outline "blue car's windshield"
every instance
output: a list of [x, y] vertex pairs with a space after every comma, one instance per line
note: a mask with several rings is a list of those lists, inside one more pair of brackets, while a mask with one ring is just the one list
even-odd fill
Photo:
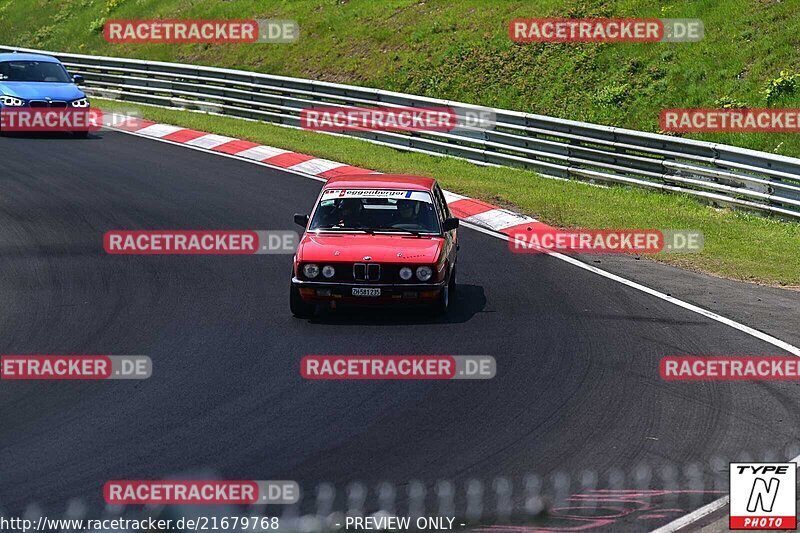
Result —
[[52, 62], [38, 61], [5, 61], [0, 63], [0, 81], [39, 82], [70, 83], [73, 82], [67, 72], [61, 64]]

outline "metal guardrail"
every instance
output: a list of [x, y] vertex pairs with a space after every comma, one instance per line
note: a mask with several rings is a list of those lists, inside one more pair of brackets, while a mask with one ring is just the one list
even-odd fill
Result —
[[765, 212], [795, 219], [800, 218], [800, 159], [717, 144], [500, 109], [496, 109], [369, 88], [211, 67], [64, 53], [0, 46], [0, 50], [45, 53], [58, 57], [71, 72], [83, 75], [86, 81], [86, 91], [91, 95], [148, 104], [203, 111], [299, 127], [301, 110], [321, 106], [396, 106], [400, 107], [449, 106], [463, 110], [490, 111], [496, 115], [496, 124], [488, 129], [444, 132], [353, 132], [348, 135], [402, 150], [457, 157], [478, 163], [529, 168], [547, 176], [635, 186], [690, 195], [711, 203]]

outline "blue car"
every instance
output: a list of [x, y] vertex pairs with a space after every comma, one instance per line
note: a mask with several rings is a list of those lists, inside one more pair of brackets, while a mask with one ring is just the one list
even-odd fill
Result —
[[[77, 85], [83, 82], [82, 75], [71, 76], [61, 62], [53, 57], [39, 54], [21, 53], [0, 53], [0, 109], [28, 107], [33, 108], [88, 108], [90, 104], [86, 96]], [[76, 135], [85, 136], [86, 132], [76, 132]]]

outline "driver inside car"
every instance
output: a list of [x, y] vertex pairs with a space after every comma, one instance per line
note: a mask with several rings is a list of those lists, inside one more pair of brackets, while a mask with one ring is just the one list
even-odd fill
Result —
[[353, 228], [361, 226], [359, 220], [361, 209], [361, 201], [358, 199], [342, 199], [338, 207], [338, 222], [336, 226], [344, 228]]
[[397, 205], [397, 212], [396, 210], [394, 225], [406, 225], [410, 224], [415, 225], [417, 224], [415, 213], [415, 201], [409, 200], [398, 200]]

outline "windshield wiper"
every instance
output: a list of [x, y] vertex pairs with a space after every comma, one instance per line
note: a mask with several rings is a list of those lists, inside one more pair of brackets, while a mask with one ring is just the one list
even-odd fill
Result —
[[420, 236], [421, 231], [417, 230], [397, 228], [369, 228], [370, 232], [381, 233], [406, 233], [411, 234], [415, 236]]
[[333, 226], [335, 227], [324, 227], [316, 228], [312, 231], [322, 231], [343, 232], [347, 231], [350, 232], [354, 231], [368, 233], [372, 233], [373, 230], [366, 228], [341, 227], [340, 227]]
[[405, 233], [417, 236], [421, 235], [422, 231], [418, 230], [397, 228], [364, 227], [341, 227], [334, 226], [330, 227], [325, 227], [315, 228], [315, 231], [320, 231], [343, 232], [348, 231], [363, 232], [368, 234], [381, 233]]

